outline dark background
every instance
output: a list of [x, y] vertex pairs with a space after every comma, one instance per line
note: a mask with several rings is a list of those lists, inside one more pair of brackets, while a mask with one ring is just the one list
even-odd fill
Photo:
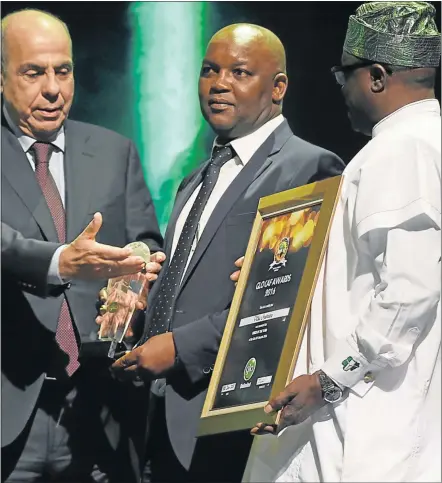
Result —
[[[286, 48], [289, 80], [289, 89], [284, 102], [284, 113], [294, 131], [298, 136], [335, 152], [348, 162], [367, 141], [366, 137], [352, 132], [339, 89], [330, 73], [330, 67], [339, 63], [349, 15], [353, 13], [361, 2], [278, 2], [212, 2], [209, 35], [224, 25], [239, 22], [251, 22], [267, 27], [279, 36]], [[115, 119], [114, 113], [116, 105], [130, 98], [130, 94], [118, 82], [118, 75], [125, 64], [124, 59], [128, 56], [127, 42], [131, 35], [126, 20], [126, 12], [131, 2], [1, 2], [2, 16], [22, 8], [39, 8], [55, 14], [67, 23], [72, 35], [76, 68], [76, 95], [70, 118], [103, 125], [127, 135], [131, 129]], [[105, 89], [114, 93], [115, 105], [109, 104], [108, 97], [100, 99], [99, 94], [104, 82], [109, 83]], [[440, 30], [441, 2], [433, 2], [437, 10], [437, 22]], [[439, 68], [437, 96], [440, 100], [440, 72]]]

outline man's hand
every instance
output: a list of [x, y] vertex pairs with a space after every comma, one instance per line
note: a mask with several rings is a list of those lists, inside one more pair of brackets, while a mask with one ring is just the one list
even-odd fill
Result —
[[126, 248], [120, 248], [97, 243], [95, 238], [102, 224], [102, 215], [99, 213], [95, 213], [94, 218], [80, 235], [61, 252], [59, 262], [59, 272], [61, 277], [66, 280], [73, 279], [93, 280], [100, 279], [106, 279], [129, 274], [136, 273], [144, 269], [145, 263], [141, 257], [135, 256], [131, 256], [131, 250]]
[[268, 414], [281, 410], [280, 419], [278, 426], [264, 423], [258, 423], [251, 431], [251, 435], [273, 434], [277, 434], [287, 426], [299, 424], [308, 418], [308, 417], [326, 404], [322, 396], [322, 392], [318, 375], [315, 373], [311, 375], [302, 375], [293, 380], [278, 396], [271, 400], [263, 410]]
[[168, 371], [174, 365], [176, 355], [172, 332], [168, 332], [153, 337], [148, 340], [142, 345], [129, 352], [119, 359], [111, 366], [111, 370], [118, 379], [123, 381], [128, 380], [151, 380], [157, 378], [164, 377]]
[[240, 275], [244, 260], [244, 256], [235, 261], [235, 266], [239, 268], [241, 270], [238, 270], [232, 273], [230, 277], [230, 278], [233, 282], [237, 283]]

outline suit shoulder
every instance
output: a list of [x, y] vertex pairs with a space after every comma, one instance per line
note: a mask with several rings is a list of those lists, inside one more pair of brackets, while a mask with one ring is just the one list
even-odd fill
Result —
[[311, 143], [293, 134], [289, 139], [284, 148], [287, 149], [296, 149], [301, 154], [309, 158], [318, 158], [329, 157], [337, 159], [342, 161], [338, 155], [328, 150], [317, 145]]
[[89, 136], [95, 138], [106, 138], [106, 142], [111, 142], [124, 144], [128, 144], [132, 142], [130, 139], [116, 132], [101, 126], [96, 125], [80, 121], [70, 120], [70, 118], [67, 122], [68, 129], [72, 129], [80, 135]]
[[296, 163], [300, 168], [301, 172], [305, 173], [309, 183], [318, 181], [336, 176], [341, 175], [345, 168], [345, 164], [339, 156], [328, 150], [313, 144], [298, 137], [293, 134], [288, 140], [284, 147], [283, 163]]

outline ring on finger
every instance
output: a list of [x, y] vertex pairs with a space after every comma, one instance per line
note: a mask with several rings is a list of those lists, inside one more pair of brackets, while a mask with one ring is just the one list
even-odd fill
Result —
[[104, 315], [107, 311], [107, 307], [108, 308], [106, 304], [102, 304], [99, 309], [100, 315]]

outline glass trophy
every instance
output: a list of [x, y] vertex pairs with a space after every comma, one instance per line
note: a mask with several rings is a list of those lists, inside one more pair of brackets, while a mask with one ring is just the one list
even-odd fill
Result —
[[[139, 272], [137, 273], [109, 279], [106, 290], [107, 292], [107, 302], [102, 308], [102, 322], [100, 326], [99, 336], [99, 340], [111, 342], [107, 357], [114, 358], [118, 346], [123, 340], [129, 329], [136, 307], [136, 303], [143, 297], [146, 290], [146, 284], [149, 283], [143, 273]], [[143, 258], [146, 263], [150, 262], [150, 251], [148, 246], [141, 242], [133, 242], [125, 246], [132, 249], [132, 254]]]

